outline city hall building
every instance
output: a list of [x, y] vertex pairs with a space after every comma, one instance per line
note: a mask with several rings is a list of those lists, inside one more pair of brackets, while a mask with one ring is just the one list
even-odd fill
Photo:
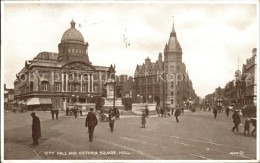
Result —
[[75, 23], [72, 19], [70, 28], [63, 33], [61, 41], [58, 45], [58, 53], [50, 52], [42, 52], [35, 56], [32, 60], [26, 61], [24, 67], [16, 76], [17, 78], [14, 83], [14, 92], [15, 100], [25, 102], [28, 106], [39, 105], [51, 105], [57, 108], [62, 109], [71, 104], [76, 103], [87, 103], [87, 99], [94, 96], [102, 96], [102, 93], [106, 90], [105, 86], [107, 79], [109, 79], [111, 75], [115, 73], [115, 66], [106, 67], [93, 65], [89, 60], [88, 48], [89, 44], [85, 42], [82, 35], [75, 27]]
[[189, 78], [188, 72], [186, 70], [186, 65], [182, 61], [182, 49], [177, 38], [176, 32], [173, 24], [169, 39], [165, 46], [164, 51], [164, 60], [162, 53], [159, 53], [158, 59], [155, 63], [150, 61], [149, 57], [145, 59], [145, 62], [141, 65], [136, 66], [135, 74], [134, 78], [135, 84], [134, 94], [137, 99], [141, 99], [141, 101], [150, 103], [155, 102], [160, 106], [173, 107], [186, 105], [189, 101], [198, 99], [192, 86], [192, 82]]

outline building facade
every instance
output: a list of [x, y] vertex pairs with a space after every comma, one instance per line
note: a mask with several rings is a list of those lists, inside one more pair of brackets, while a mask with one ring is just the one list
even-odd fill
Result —
[[252, 58], [251, 56], [248, 60], [247, 58], [246, 64], [243, 64], [242, 71], [238, 70], [235, 72], [235, 79], [231, 81], [226, 84], [224, 94], [225, 92], [225, 99], [227, 102], [227, 104], [235, 104], [236, 106], [243, 107], [244, 105], [251, 104], [256, 106], [257, 102], [257, 57], [256, 59], [257, 50], [255, 47], [252, 52]]
[[110, 67], [98, 66], [93, 65], [89, 60], [88, 48], [89, 44], [85, 42], [82, 35], [75, 27], [75, 23], [72, 19], [70, 28], [63, 33], [61, 41], [58, 45], [58, 53], [48, 52], [42, 52], [37, 55], [32, 60], [26, 61], [24, 67], [16, 76], [17, 78], [14, 83], [14, 95], [16, 100], [29, 102], [32, 100], [47, 103], [51, 103], [54, 107], [63, 108], [63, 109], [68, 105], [76, 102], [81, 103], [87, 103], [87, 99], [92, 96], [101, 96], [105, 88], [106, 81], [115, 73], [115, 68], [111, 65]]
[[139, 96], [144, 102], [155, 102], [159, 105], [169, 107], [174, 107], [178, 106], [183, 105], [189, 100], [193, 99], [197, 99], [195, 91], [193, 88], [192, 83], [186, 70], [186, 66], [182, 61], [182, 49], [178, 41], [174, 26], [173, 25], [168, 42], [166, 44], [164, 50], [164, 60], [161, 52], [159, 54], [157, 62], [152, 62], [148, 57], [142, 65], [137, 65], [135, 72], [134, 78], [135, 84], [135, 95], [138, 99]]
[[6, 84], [4, 84], [4, 106], [6, 110], [8, 106], [14, 102], [14, 89], [10, 89], [6, 88]]
[[246, 60], [246, 64], [244, 65], [243, 66], [243, 74], [245, 77], [245, 104], [254, 104], [256, 107], [257, 101], [257, 50], [255, 47], [252, 51], [252, 57]]

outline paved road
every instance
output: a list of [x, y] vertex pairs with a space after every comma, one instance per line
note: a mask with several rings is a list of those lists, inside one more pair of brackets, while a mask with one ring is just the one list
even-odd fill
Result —
[[[233, 125], [231, 117], [227, 118], [224, 113], [219, 114], [215, 121], [212, 112], [205, 112], [200, 111], [193, 113], [189, 112], [180, 117], [180, 123], [177, 124], [174, 117], [151, 117], [147, 119], [146, 128], [140, 128], [141, 117], [122, 118], [115, 123], [115, 131], [111, 133], [107, 122], [99, 122], [94, 134], [94, 142], [90, 143], [88, 140], [87, 131], [84, 125], [86, 119], [61, 116], [58, 120], [51, 120], [50, 112], [37, 112], [41, 120], [42, 134], [39, 146], [31, 146], [31, 121], [30, 113], [11, 113], [5, 114], [5, 134], [5, 159], [34, 159], [89, 159], [126, 160], [130, 159], [141, 160], [249, 160], [256, 159], [256, 138], [249, 136], [244, 137], [243, 133], [243, 127], [240, 127], [241, 131], [239, 133], [230, 131]], [[22, 158], [16, 154], [14, 144], [20, 147], [26, 146], [27, 154]]]

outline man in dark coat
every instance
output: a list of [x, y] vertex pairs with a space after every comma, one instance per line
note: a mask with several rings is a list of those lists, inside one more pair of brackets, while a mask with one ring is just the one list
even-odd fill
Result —
[[239, 113], [238, 115], [238, 110], [235, 110], [232, 116], [234, 124], [234, 127], [232, 129], [233, 133], [236, 128], [237, 132], [239, 132], [239, 128], [238, 127], [240, 123], [241, 123]]
[[181, 109], [177, 108], [174, 115], [176, 118], [177, 123], [179, 123], [179, 121], [178, 117], [180, 114], [180, 110]]
[[229, 113], [230, 111], [229, 107], [226, 107], [226, 111], [227, 119], [229, 117]]
[[147, 106], [146, 106], [145, 111], [145, 115], [148, 119], [149, 115], [149, 111]]
[[110, 113], [109, 114], [109, 118], [108, 116], [109, 120], [109, 125], [111, 132], [113, 132], [115, 120], [116, 119], [115, 116], [114, 112], [112, 109]]
[[54, 115], [55, 113], [54, 108], [51, 108], [52, 121], [53, 119], [54, 121]]
[[214, 117], [216, 120], [217, 114], [217, 110], [216, 106], [213, 110]]
[[93, 135], [95, 126], [98, 124], [98, 121], [96, 116], [94, 112], [93, 113], [94, 108], [90, 108], [90, 113], [89, 111], [86, 118], [85, 127], [88, 127], [89, 137], [89, 141], [92, 142], [93, 140]]
[[41, 136], [41, 132], [40, 121], [38, 117], [36, 116], [34, 112], [32, 113], [31, 114], [31, 115], [33, 119], [32, 124], [32, 135], [33, 141], [32, 145], [37, 145], [39, 144], [38, 140]]

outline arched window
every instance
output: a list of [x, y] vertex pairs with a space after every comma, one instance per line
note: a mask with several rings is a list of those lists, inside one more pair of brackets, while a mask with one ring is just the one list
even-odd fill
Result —
[[43, 91], [47, 91], [48, 89], [48, 83], [49, 85], [48, 81], [44, 81], [42, 82], [41, 83], [41, 90]]

